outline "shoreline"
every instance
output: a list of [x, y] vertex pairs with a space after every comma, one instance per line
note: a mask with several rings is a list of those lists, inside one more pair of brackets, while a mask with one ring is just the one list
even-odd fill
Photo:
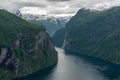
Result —
[[[11, 80], [32, 80], [36, 77], [35, 76], [39, 77], [38, 76], [41, 78], [45, 78], [43, 77], [48, 76], [43, 74], [48, 74], [52, 72], [52, 68], [53, 70], [54, 68], [57, 64], [59, 62], [56, 62], [56, 63], [50, 66], [43, 69], [40, 69], [40, 70], [28, 75], [22, 77], [18, 77], [14, 79]], [[34, 76], [33, 77], [33, 75], [34, 75]]]
[[[68, 51], [64, 51], [66, 52], [66, 55], [74, 55], [79, 57], [85, 60], [90, 63], [95, 65], [99, 67], [100, 67], [102, 68], [97, 70], [102, 73], [103, 73], [103, 74], [106, 78], [107, 76], [109, 80], [113, 80], [119, 76], [120, 74], [120, 65], [118, 65], [109, 61], [101, 59], [101, 58], [89, 56], [81, 54]], [[105, 67], [106, 67], [106, 69], [102, 69]]]
[[[94, 57], [81, 54], [70, 52], [68, 51], [64, 51], [67, 53], [64, 55], [73, 55], [81, 58], [94, 65], [100, 67], [98, 70], [100, 72], [106, 77], [110, 80], [114, 80], [116, 78], [120, 75], [120, 65], [118, 65], [109, 61]], [[56, 63], [46, 68], [40, 70], [31, 74], [29, 74], [29, 75], [14, 79], [12, 80], [32, 80], [37, 77], [37, 79], [39, 75], [39, 79], [37, 80], [42, 79], [52, 72], [52, 71], [57, 65], [57, 61]], [[104, 68], [105, 67], [107, 68]]]

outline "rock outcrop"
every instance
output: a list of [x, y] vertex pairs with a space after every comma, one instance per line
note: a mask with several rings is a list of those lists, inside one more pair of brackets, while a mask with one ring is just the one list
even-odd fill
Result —
[[21, 19], [21, 18], [15, 16], [3, 10], [0, 10], [0, 80], [9, 80], [13, 79], [17, 77], [20, 77], [28, 75], [33, 73], [42, 69], [44, 69], [53, 65], [57, 63], [57, 52], [56, 52], [53, 44], [49, 36], [46, 32], [44, 28], [33, 24]]

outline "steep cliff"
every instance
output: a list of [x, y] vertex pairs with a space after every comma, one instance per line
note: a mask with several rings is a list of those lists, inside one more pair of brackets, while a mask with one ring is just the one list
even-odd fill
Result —
[[[72, 18], [66, 26], [65, 31], [66, 31], [65, 33], [67, 34], [64, 39], [65, 39], [65, 47], [64, 47], [66, 51], [69, 51], [74, 53], [86, 55], [96, 57], [113, 62], [113, 63], [120, 64], [120, 23], [120, 7], [113, 7], [113, 8], [102, 11], [93, 11], [84, 9], [80, 9], [76, 15]], [[56, 35], [54, 37], [54, 41], [58, 43], [55, 37]], [[64, 36], [62, 34], [58, 36]]]
[[54, 48], [54, 46], [51, 41], [49, 36], [46, 32], [44, 28], [28, 22], [7, 12], [3, 10], [0, 10], [0, 80], [10, 80], [14, 78], [19, 77], [25, 76], [29, 74], [33, 73], [37, 71], [48, 67], [53, 65], [57, 63], [57, 53]]
[[63, 28], [59, 30], [58, 30], [52, 38], [53, 41], [56, 47], [62, 47], [62, 45], [64, 41], [66, 31], [65, 30], [67, 29]]

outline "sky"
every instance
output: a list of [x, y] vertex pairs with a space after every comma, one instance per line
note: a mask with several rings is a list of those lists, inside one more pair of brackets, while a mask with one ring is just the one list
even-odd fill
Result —
[[0, 0], [0, 8], [3, 8], [11, 10], [17, 10], [17, 9], [21, 10], [22, 13], [26, 14], [30, 13], [31, 14], [46, 15], [65, 15], [63, 16], [68, 15], [73, 15], [81, 8], [85, 8], [83, 7], [91, 9], [101, 10], [104, 8], [102, 7], [107, 8], [114, 6], [119, 6], [120, 4], [120, 0]]

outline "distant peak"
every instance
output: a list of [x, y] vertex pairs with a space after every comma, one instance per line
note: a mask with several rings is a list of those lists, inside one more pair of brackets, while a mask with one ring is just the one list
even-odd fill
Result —
[[96, 12], [94, 13], [98, 12], [96, 13], [102, 12], [108, 10], [112, 10], [116, 11], [120, 10], [120, 6], [109, 7], [105, 7], [103, 6], [98, 8], [94, 7], [85, 7], [80, 9], [79, 12], [85, 13], [90, 12]]
[[81, 8], [80, 11], [84, 11], [91, 12], [99, 12], [100, 10], [87, 8]]

